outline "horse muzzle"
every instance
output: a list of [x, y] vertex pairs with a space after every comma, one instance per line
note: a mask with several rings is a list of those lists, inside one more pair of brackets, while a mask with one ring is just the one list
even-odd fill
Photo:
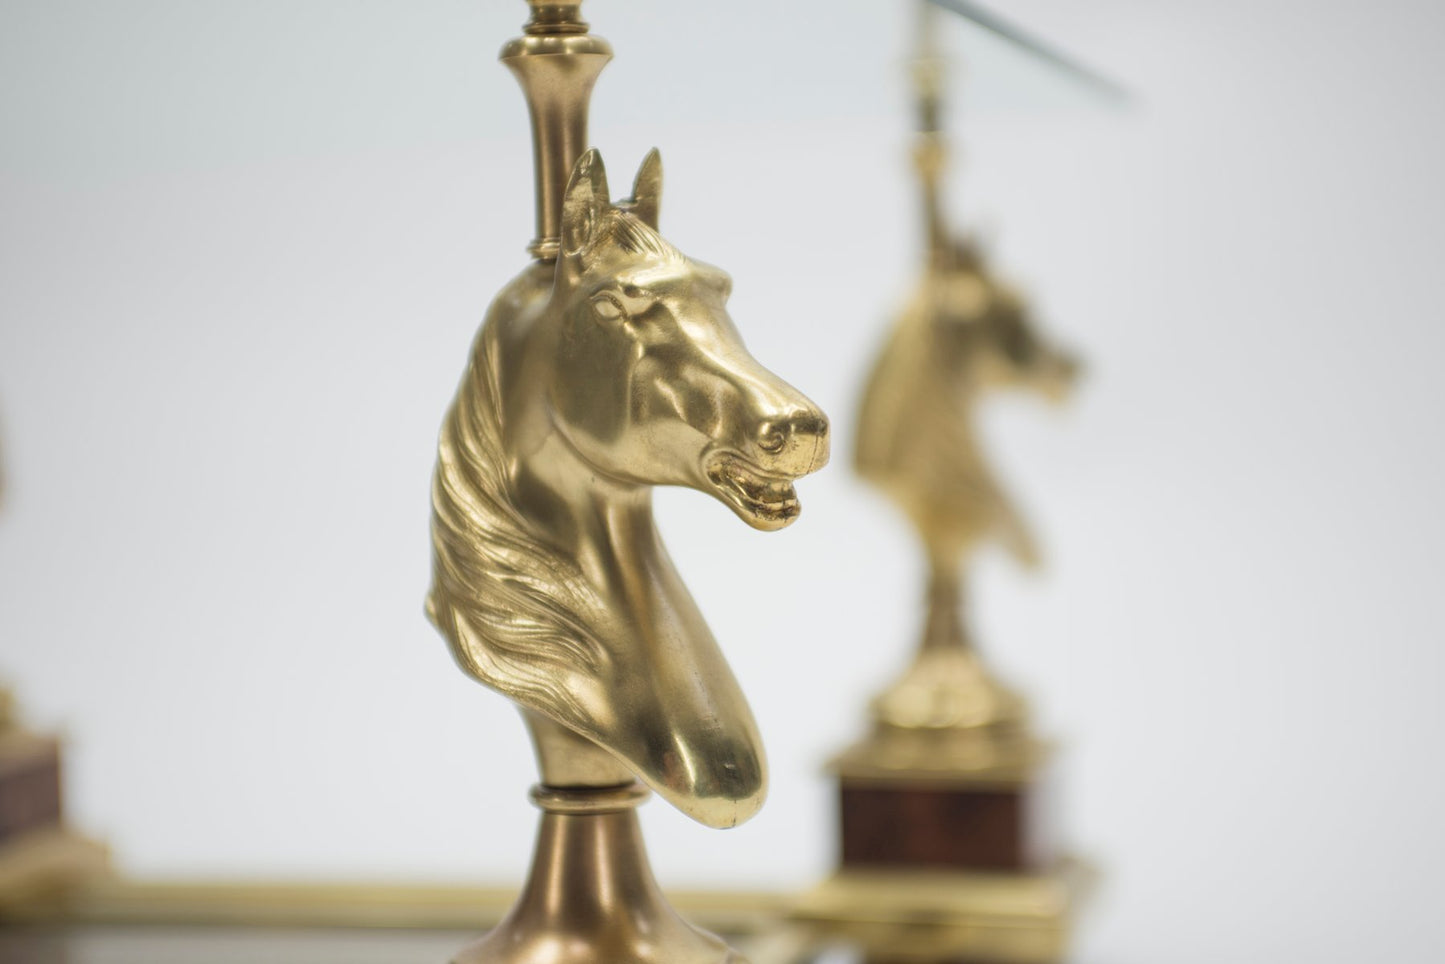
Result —
[[753, 527], [765, 530], [781, 529], [795, 520], [802, 511], [792, 481], [821, 469], [828, 462], [830, 451], [828, 421], [820, 412], [812, 411], [763, 421], [757, 426], [746, 452], [733, 449], [716, 450], [704, 461], [704, 473], [717, 496]]
[[754, 444], [759, 462], [767, 472], [796, 479], [816, 472], [828, 463], [830, 452], [829, 429], [826, 417], [820, 412], [805, 412], [782, 419], [762, 421], [755, 434]]

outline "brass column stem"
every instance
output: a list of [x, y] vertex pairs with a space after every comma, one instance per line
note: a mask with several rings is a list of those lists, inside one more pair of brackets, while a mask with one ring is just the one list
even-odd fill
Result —
[[960, 573], [954, 568], [933, 567], [931, 571], [927, 597], [928, 608], [921, 648], [925, 650], [948, 649], [972, 649], [964, 608], [966, 598]]
[[946, 137], [943, 131], [943, 90], [945, 66], [937, 50], [934, 34], [938, 27], [935, 9], [925, 0], [918, 0], [917, 54], [912, 67], [917, 129], [914, 151], [914, 163], [921, 182], [923, 210], [929, 263], [937, 270], [944, 267], [949, 238], [944, 216], [941, 183], [948, 156]]
[[664, 898], [650, 869], [635, 808], [649, 796], [647, 790], [637, 783], [609, 788], [558, 788], [537, 786], [531, 798], [543, 810], [531, 870], [516, 904], [496, 929], [462, 950], [452, 964], [494, 964], [500, 960], [522, 964], [585, 964], [659, 961], [668, 964], [707, 964], [738, 959], [718, 937], [687, 924]]
[[914, 148], [914, 163], [920, 179], [928, 263], [934, 272], [946, 270], [949, 247], [949, 235], [943, 208], [941, 181], [942, 172], [947, 160], [947, 149], [944, 137], [940, 132], [919, 133]]
[[527, 249], [538, 260], [551, 261], [558, 255], [562, 199], [574, 165], [587, 147], [588, 108], [594, 83], [613, 53], [607, 41], [587, 33], [588, 24], [580, 18], [580, 0], [553, 2], [529, 1], [532, 17], [524, 27], [525, 35], [507, 43], [499, 57], [518, 79], [528, 105], [533, 137], [536, 190], [536, 236]]

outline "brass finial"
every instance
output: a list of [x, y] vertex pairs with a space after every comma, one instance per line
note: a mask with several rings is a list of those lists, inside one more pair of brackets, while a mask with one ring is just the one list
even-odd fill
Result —
[[501, 52], [501, 59], [517, 77], [527, 102], [532, 125], [536, 187], [536, 237], [528, 246], [529, 253], [541, 260], [553, 260], [557, 254], [562, 198], [575, 162], [587, 148], [588, 105], [596, 79], [613, 54], [607, 41], [587, 33], [588, 24], [580, 18], [581, 0], [550, 2], [529, 1], [532, 16], [524, 28], [524, 36], [510, 41]]
[[936, 35], [938, 24], [935, 10], [930, 3], [920, 2], [915, 56], [911, 71], [917, 124], [913, 158], [920, 181], [928, 257], [931, 264], [939, 265], [947, 256], [948, 238], [943, 214], [942, 177], [948, 158], [948, 147], [943, 127], [945, 64], [937, 48]]
[[544, 2], [540, 0], [528, 0], [532, 16], [523, 29], [529, 34], [536, 35], [578, 33], [586, 33], [589, 25], [580, 18], [580, 8], [582, 0], [560, 0], [560, 2]]

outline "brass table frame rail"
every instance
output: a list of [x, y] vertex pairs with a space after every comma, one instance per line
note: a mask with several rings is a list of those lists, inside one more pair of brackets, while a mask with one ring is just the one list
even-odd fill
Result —
[[[11, 909], [7, 919], [92, 924], [439, 929], [482, 930], [496, 924], [515, 901], [518, 886], [447, 885], [392, 883], [166, 880], [109, 879], [97, 881], [71, 892], [64, 902]], [[739, 934], [757, 934], [768, 930], [778, 922], [792, 897], [780, 893], [743, 891], [679, 890], [668, 894], [673, 905], [708, 928]]]

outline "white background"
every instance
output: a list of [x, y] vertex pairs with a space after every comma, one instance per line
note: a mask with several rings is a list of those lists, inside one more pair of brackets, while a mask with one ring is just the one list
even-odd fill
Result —
[[[487, 300], [523, 263], [533, 204], [523, 101], [493, 54], [526, 17], [521, 2], [86, 2], [0, 2], [0, 434], [7, 485], [0, 523], [0, 664], [38, 725], [66, 728], [74, 820], [112, 844], [123, 870], [144, 876], [515, 881], [529, 857], [533, 764], [513, 709], [457, 672], [420, 610], [428, 576], [428, 487], [436, 430]], [[992, 557], [979, 564], [977, 622], [994, 663], [1035, 698], [1043, 731], [1063, 738], [1060, 781], [1069, 837], [1106, 872], [1080, 941], [1084, 962], [1435, 961], [1443, 956], [1440, 591], [1444, 559], [1440, 259], [1445, 250], [1440, 43], [1445, 22], [1436, 3], [1014, 0], [1005, 12], [1124, 80], [1139, 96], [1132, 110], [1009, 104], [1010, 86], [979, 67], [953, 194], [961, 218], [990, 228], [999, 264], [1029, 287], [1052, 333], [1088, 355], [1089, 377], [1069, 409], [1008, 397], [987, 412], [998, 461], [1045, 541], [1051, 568], [1035, 579]], [[907, 164], [904, 4], [589, 2], [586, 14], [618, 51], [594, 97], [593, 132], [619, 187], [654, 142], [667, 162], [664, 234], [737, 278], [732, 310], [755, 354], [831, 412], [839, 440], [833, 467], [801, 486], [805, 517], [784, 534], [760, 535], [697, 493], [661, 492], [658, 509], [669, 544], [754, 704], [772, 758], [772, 797], [758, 818], [736, 831], [710, 832], [654, 801], [643, 815], [659, 876], [671, 886], [804, 887], [832, 865], [832, 795], [821, 762], [860, 731], [863, 703], [902, 663], [918, 623], [919, 555], [899, 517], [847, 471], [855, 394], [890, 313], [910, 284], [919, 236]]]

